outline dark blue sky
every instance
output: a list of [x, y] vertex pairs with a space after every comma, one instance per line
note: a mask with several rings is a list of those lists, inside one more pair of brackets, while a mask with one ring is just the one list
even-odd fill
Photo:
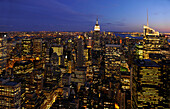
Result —
[[137, 31], [142, 32], [142, 26], [147, 23], [147, 7], [149, 11], [149, 23], [151, 27], [161, 32], [170, 32], [170, 0], [0, 0], [0, 31], [89, 31], [93, 30], [94, 24], [95, 26], [95, 22], [97, 15], [99, 18], [99, 22], [102, 31]]

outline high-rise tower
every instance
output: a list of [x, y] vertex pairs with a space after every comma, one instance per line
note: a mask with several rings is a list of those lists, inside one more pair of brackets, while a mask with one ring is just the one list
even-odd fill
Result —
[[143, 52], [144, 56], [144, 59], [150, 59], [150, 55], [153, 54], [160, 54], [160, 49], [161, 45], [160, 40], [160, 35], [158, 31], [156, 31], [153, 29], [149, 27], [148, 18], [148, 10], [147, 13], [147, 25], [144, 25], [143, 28], [143, 34], [144, 44], [143, 42], [144, 54]]
[[101, 48], [100, 38], [101, 36], [100, 31], [100, 27], [98, 22], [98, 18], [97, 17], [96, 23], [94, 29], [92, 40], [93, 41], [92, 48], [92, 59], [93, 61], [92, 62], [96, 64], [97, 64], [101, 63], [98, 61], [100, 60]]
[[7, 33], [0, 33], [0, 74], [2, 74], [2, 72], [6, 69], [7, 57], [7, 46], [6, 48], [7, 40]]
[[96, 24], [95, 25], [93, 34], [93, 38], [92, 38], [94, 43], [93, 44], [93, 49], [98, 50], [100, 49], [100, 27], [98, 22], [98, 18], [97, 17]]
[[132, 109], [142, 109], [146, 108], [153, 109], [163, 108], [163, 100], [165, 99], [163, 96], [163, 90], [162, 86], [164, 86], [162, 80], [161, 81], [162, 75], [162, 74], [160, 70], [161, 68], [157, 63], [149, 59], [145, 59], [141, 60], [137, 60], [133, 63], [135, 63], [132, 68], [133, 69], [131, 73], [132, 73], [132, 91], [131, 89], [132, 97]]
[[78, 67], [82, 67], [83, 65], [83, 61], [84, 59], [83, 54], [84, 56], [83, 50], [84, 52], [83, 40], [80, 36], [78, 39], [78, 41], [77, 46], [78, 44], [77, 49], [77, 65]]

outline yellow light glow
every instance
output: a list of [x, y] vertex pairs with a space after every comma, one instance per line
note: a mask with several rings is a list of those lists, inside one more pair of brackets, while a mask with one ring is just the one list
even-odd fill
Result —
[[119, 109], [118, 103], [117, 105], [115, 102], [115, 109]]
[[40, 60], [40, 58], [38, 57], [36, 57], [36, 60]]
[[87, 48], [91, 48], [91, 46], [87, 46]]

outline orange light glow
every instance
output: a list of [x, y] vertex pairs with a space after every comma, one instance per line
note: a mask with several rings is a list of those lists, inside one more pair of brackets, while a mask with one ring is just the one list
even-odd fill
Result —
[[117, 105], [115, 102], [115, 109], [119, 109], [118, 103]]
[[120, 39], [120, 44], [122, 44], [122, 39]]

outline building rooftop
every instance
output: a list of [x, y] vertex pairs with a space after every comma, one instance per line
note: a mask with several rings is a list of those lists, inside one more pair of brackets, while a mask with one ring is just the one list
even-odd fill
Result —
[[149, 59], [145, 59], [141, 60], [139, 59], [135, 61], [135, 64], [141, 67], [160, 67], [156, 62], [152, 61]]
[[163, 65], [168, 65], [169, 67], [170, 63], [170, 60], [164, 60], [160, 63]]
[[6, 79], [0, 78], [0, 82], [4, 81]]
[[14, 86], [18, 84], [17, 82], [10, 81], [8, 82], [7, 82], [3, 85], [10, 86]]
[[124, 72], [128, 72], [128, 69], [124, 67], [120, 67], [120, 71]]
[[14, 65], [14, 66], [23, 65], [27, 65], [33, 62], [29, 61], [31, 60], [25, 61], [27, 60], [23, 60], [21, 61], [16, 61]]
[[72, 74], [70, 73], [65, 73], [64, 72], [63, 77], [68, 77]]
[[77, 71], [86, 71], [87, 67], [76, 67]]
[[7, 33], [4, 32], [3, 34], [1, 31], [0, 36], [0, 38], [4, 38], [7, 37]]
[[120, 47], [120, 45], [112, 44], [107, 44], [104, 46], [109, 47]]
[[0, 78], [0, 84], [7, 86], [14, 86], [18, 84], [17, 82], [12, 81], [11, 82], [9, 78]]
[[166, 58], [165, 55], [159, 54], [155, 54], [151, 53], [150, 55], [149, 53], [149, 57], [153, 59], [159, 59]]

